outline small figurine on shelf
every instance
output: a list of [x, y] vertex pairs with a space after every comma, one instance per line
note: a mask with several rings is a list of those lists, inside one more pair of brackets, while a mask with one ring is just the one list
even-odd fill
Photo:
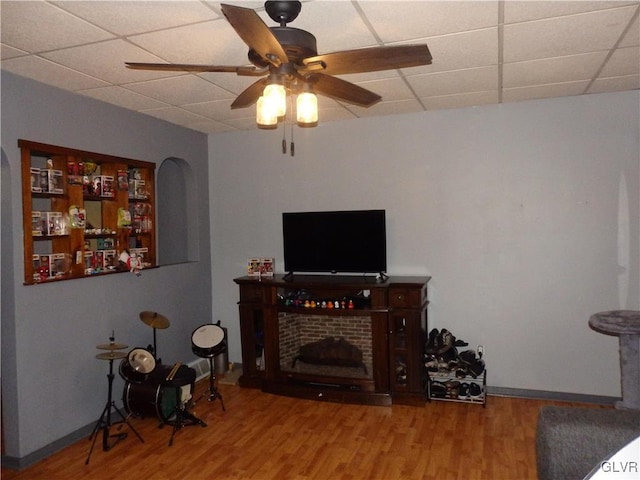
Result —
[[125, 250], [121, 252], [118, 258], [119, 259], [118, 266], [115, 268], [119, 271], [128, 270], [133, 273], [137, 276], [141, 275], [142, 264], [139, 260], [135, 255], [131, 255]]

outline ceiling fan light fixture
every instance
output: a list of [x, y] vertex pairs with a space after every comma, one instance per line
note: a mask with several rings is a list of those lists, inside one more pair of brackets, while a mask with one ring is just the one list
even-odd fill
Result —
[[277, 128], [278, 121], [278, 117], [275, 112], [270, 106], [263, 95], [257, 100], [256, 113], [256, 121], [258, 128], [263, 129], [273, 129]]
[[318, 123], [318, 107], [316, 94], [309, 88], [305, 88], [305, 91], [298, 94], [296, 102], [296, 114], [298, 127], [315, 127]]

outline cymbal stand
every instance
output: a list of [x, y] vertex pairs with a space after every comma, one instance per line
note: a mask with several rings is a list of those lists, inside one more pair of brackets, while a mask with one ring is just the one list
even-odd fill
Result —
[[[118, 430], [122, 429], [122, 424], [125, 422], [143, 444], [144, 440], [118, 408], [112, 399], [114, 375], [113, 370], [113, 359], [109, 359], [108, 390], [108, 399], [100, 417], [97, 422], [89, 438], [92, 444], [84, 465], [89, 465], [90, 458], [98, 436], [97, 434], [99, 430], [102, 430], [102, 441], [103, 451], [108, 451], [120, 441], [127, 437], [127, 432], [110, 435], [110, 427], [117, 424], [119, 425]], [[122, 420], [118, 422], [112, 422], [111, 417], [111, 410], [113, 409], [118, 413]], [[109, 438], [115, 438], [114, 442], [109, 445]]]
[[157, 362], [157, 363], [161, 363], [161, 359], [158, 357], [157, 352], [157, 343], [156, 332], [157, 328], [152, 326], [153, 330], [153, 346], [149, 345], [148, 344], [147, 349], [153, 354], [154, 358]]
[[[214, 374], [214, 363], [213, 356], [208, 356], [209, 363], [210, 367], [209, 378], [209, 386], [207, 390], [202, 393], [198, 400], [208, 394], [208, 401], [211, 402], [218, 398], [220, 399], [222, 410], [226, 412], [222, 396], [218, 391], [215, 386], [214, 382], [216, 378]], [[194, 404], [198, 402], [196, 401]]]

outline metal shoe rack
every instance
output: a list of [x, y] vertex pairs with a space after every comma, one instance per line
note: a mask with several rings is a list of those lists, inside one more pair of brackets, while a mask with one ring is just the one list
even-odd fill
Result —
[[[487, 370], [485, 368], [481, 375], [476, 378], [468, 376], [461, 378], [457, 377], [454, 371], [446, 372], [447, 371], [428, 372], [427, 393], [428, 400], [481, 404], [486, 407], [486, 382]], [[434, 384], [441, 385], [444, 387], [444, 394], [442, 393], [443, 387], [438, 387], [434, 388]]]

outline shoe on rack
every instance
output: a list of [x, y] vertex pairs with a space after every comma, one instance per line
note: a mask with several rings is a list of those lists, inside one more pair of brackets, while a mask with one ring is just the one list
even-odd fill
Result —
[[458, 351], [456, 347], [449, 347], [448, 349], [438, 355], [438, 359], [442, 362], [451, 363], [449, 362], [457, 361], [459, 356]]
[[459, 393], [459, 397], [465, 398], [470, 396], [470, 388], [469, 383], [465, 382], [460, 383]]
[[443, 329], [437, 337], [436, 341], [439, 347], [437, 353], [440, 355], [446, 352], [454, 346], [455, 341], [455, 337], [451, 333], [451, 332], [446, 329]]
[[425, 346], [425, 352], [430, 355], [435, 355], [439, 349], [439, 345], [437, 344], [437, 340], [439, 336], [439, 332], [438, 329], [433, 329], [429, 334], [427, 342]]
[[446, 397], [447, 389], [446, 387], [443, 383], [439, 382], [431, 382], [430, 387], [430, 393], [431, 397], [438, 398], [444, 398]]
[[470, 365], [469, 366], [467, 370], [473, 378], [478, 378], [484, 372], [485, 368], [484, 360], [478, 358], [475, 362]]
[[468, 365], [470, 365], [476, 362], [477, 358], [476, 354], [474, 350], [465, 350], [459, 354], [460, 360]]
[[425, 366], [428, 372], [436, 372], [439, 370], [438, 365], [438, 360], [432, 357], [427, 357], [427, 359], [425, 362]]
[[445, 382], [446, 393], [446, 397], [449, 398], [453, 399], [457, 399], [459, 395], [460, 383], [460, 382], [452, 380]]
[[472, 382], [471, 382], [469, 386], [469, 390], [470, 396], [476, 398], [482, 395], [482, 389], [480, 385], [476, 383]]

